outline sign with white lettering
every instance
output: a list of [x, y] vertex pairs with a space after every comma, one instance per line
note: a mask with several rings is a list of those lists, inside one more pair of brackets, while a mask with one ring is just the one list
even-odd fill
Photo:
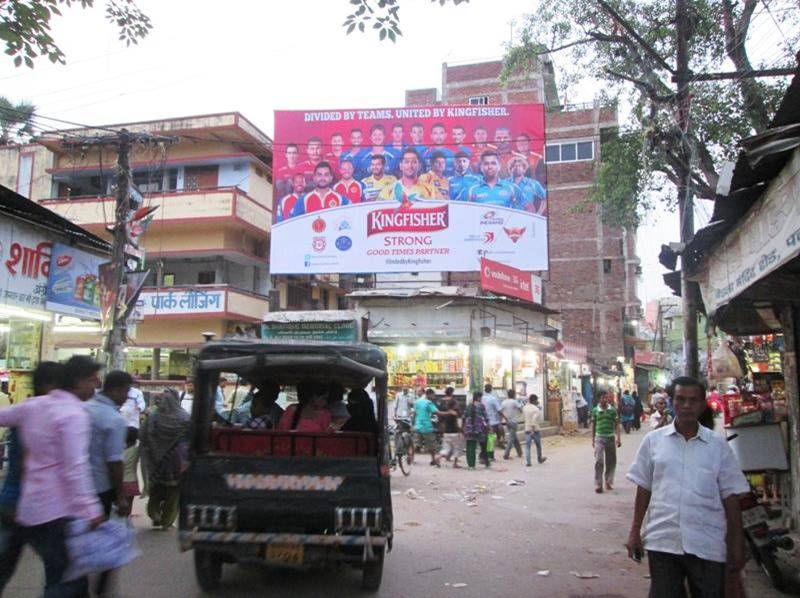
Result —
[[275, 146], [283, 149], [274, 156], [274, 200], [270, 268], [271, 274], [448, 271], [478, 271], [480, 257], [489, 257], [528, 271], [548, 270], [546, 171], [544, 167], [544, 108], [542, 104], [479, 106], [427, 106], [365, 110], [305, 111], [276, 111]]
[[207, 290], [200, 288], [182, 288], [173, 289], [163, 288], [156, 290], [146, 290], [141, 293], [135, 307], [135, 318], [147, 316], [154, 316], [222, 313], [226, 310], [225, 290]]
[[699, 282], [704, 302], [709, 314], [738, 295], [756, 282], [800, 255], [800, 148], [779, 174], [772, 182], [762, 197], [739, 224], [712, 253], [708, 259], [708, 278]]
[[50, 270], [53, 240], [50, 236], [28, 225], [9, 219], [1, 219], [0, 224], [0, 304], [4, 305], [44, 310], [47, 284]]
[[542, 285], [540, 277], [498, 262], [481, 258], [481, 287], [484, 291], [488, 291], [538, 304], [542, 304]]

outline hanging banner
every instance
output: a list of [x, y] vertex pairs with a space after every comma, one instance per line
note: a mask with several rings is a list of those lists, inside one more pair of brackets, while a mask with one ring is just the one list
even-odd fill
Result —
[[101, 292], [99, 280], [99, 267], [105, 258], [70, 246], [57, 243], [53, 245], [46, 295], [46, 308], [51, 311], [80, 318], [101, 320]]
[[101, 291], [101, 327], [105, 330], [110, 329], [113, 306], [119, 295], [119, 289], [116, 284], [117, 276], [120, 266], [113, 262], [106, 262], [99, 265], [98, 269]]
[[544, 161], [544, 107], [540, 104], [480, 106], [437, 106], [360, 110], [306, 111], [277, 111], [275, 125], [274, 198], [270, 269], [272, 274], [307, 274], [378, 272], [478, 271], [480, 257], [493, 257], [522, 270], [548, 270], [547, 201]]
[[481, 287], [484, 291], [488, 291], [538, 304], [542, 304], [542, 288], [541, 277], [498, 262], [481, 258]]

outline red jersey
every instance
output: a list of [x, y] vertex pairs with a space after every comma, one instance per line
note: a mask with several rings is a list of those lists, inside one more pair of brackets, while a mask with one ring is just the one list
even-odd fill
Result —
[[338, 207], [343, 205], [347, 205], [350, 203], [348, 199], [331, 190], [321, 196], [316, 189], [304, 196], [302, 204], [303, 214], [311, 213], [319, 210]]
[[277, 222], [281, 222], [291, 217], [294, 209], [300, 199], [300, 194], [291, 193], [279, 200], [277, 208]]
[[352, 203], [361, 203], [363, 196], [363, 184], [353, 178], [349, 183], [342, 180], [334, 185], [333, 190], [348, 199]]

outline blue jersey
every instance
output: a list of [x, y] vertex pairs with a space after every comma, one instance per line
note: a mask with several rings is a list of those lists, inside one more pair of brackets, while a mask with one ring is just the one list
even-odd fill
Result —
[[362, 162], [365, 156], [369, 154], [369, 149], [362, 146], [355, 148], [351, 148], [343, 152], [339, 158], [339, 164], [344, 161], [348, 160], [351, 161], [354, 167], [354, 178], [359, 180], [367, 176], [368, 170], [365, 172], [361, 170]]
[[429, 146], [423, 157], [425, 162], [426, 170], [430, 170], [431, 166], [430, 162], [434, 153], [438, 152], [444, 155], [445, 159], [445, 165], [444, 176], [448, 177], [453, 175], [455, 171], [454, 164], [454, 159], [455, 153], [451, 149], [441, 146]]
[[471, 187], [481, 182], [481, 177], [468, 173], [461, 175], [456, 174], [449, 178], [450, 199], [452, 200], [467, 201], [467, 193]]
[[474, 185], [467, 191], [467, 201], [483, 204], [511, 208], [519, 208], [517, 197], [517, 188], [507, 182], [499, 179], [494, 186], [488, 185], [485, 181]]
[[406, 147], [396, 148], [391, 145], [385, 146], [385, 151], [392, 157], [392, 166], [390, 170], [390, 163], [388, 157], [385, 169], [385, 173], [389, 175], [399, 175], [399, 165], [403, 151]]
[[512, 177], [504, 181], [517, 187], [518, 191], [518, 208], [532, 212], [536, 212], [541, 204], [546, 200], [546, 193], [542, 185], [537, 181], [529, 177], [523, 177], [519, 182], [515, 182]]
[[393, 154], [386, 149], [376, 153], [370, 147], [362, 158], [360, 164], [355, 164], [356, 168], [356, 173], [361, 173], [363, 176], [354, 175], [354, 177], [360, 179], [365, 178], [371, 174], [371, 163], [373, 156], [380, 155], [384, 157], [385, 163], [384, 172], [387, 174], [393, 174], [395, 170], [396, 160]]

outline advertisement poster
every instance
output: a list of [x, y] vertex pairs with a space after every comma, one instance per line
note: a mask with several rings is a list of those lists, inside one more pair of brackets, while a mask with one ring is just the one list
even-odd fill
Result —
[[542, 282], [539, 276], [496, 262], [483, 258], [481, 258], [481, 288], [484, 290], [538, 304], [542, 304]]
[[539, 104], [477, 106], [426, 106], [402, 108], [275, 112], [274, 199], [270, 268], [272, 274], [303, 274], [444, 271], [479, 271], [481, 256], [527, 271], [548, 269], [547, 193], [544, 160], [544, 106]]
[[53, 244], [51, 262], [46, 294], [46, 308], [52, 311], [82, 318], [100, 320], [100, 299], [101, 293], [98, 268], [105, 258], [63, 244]]

